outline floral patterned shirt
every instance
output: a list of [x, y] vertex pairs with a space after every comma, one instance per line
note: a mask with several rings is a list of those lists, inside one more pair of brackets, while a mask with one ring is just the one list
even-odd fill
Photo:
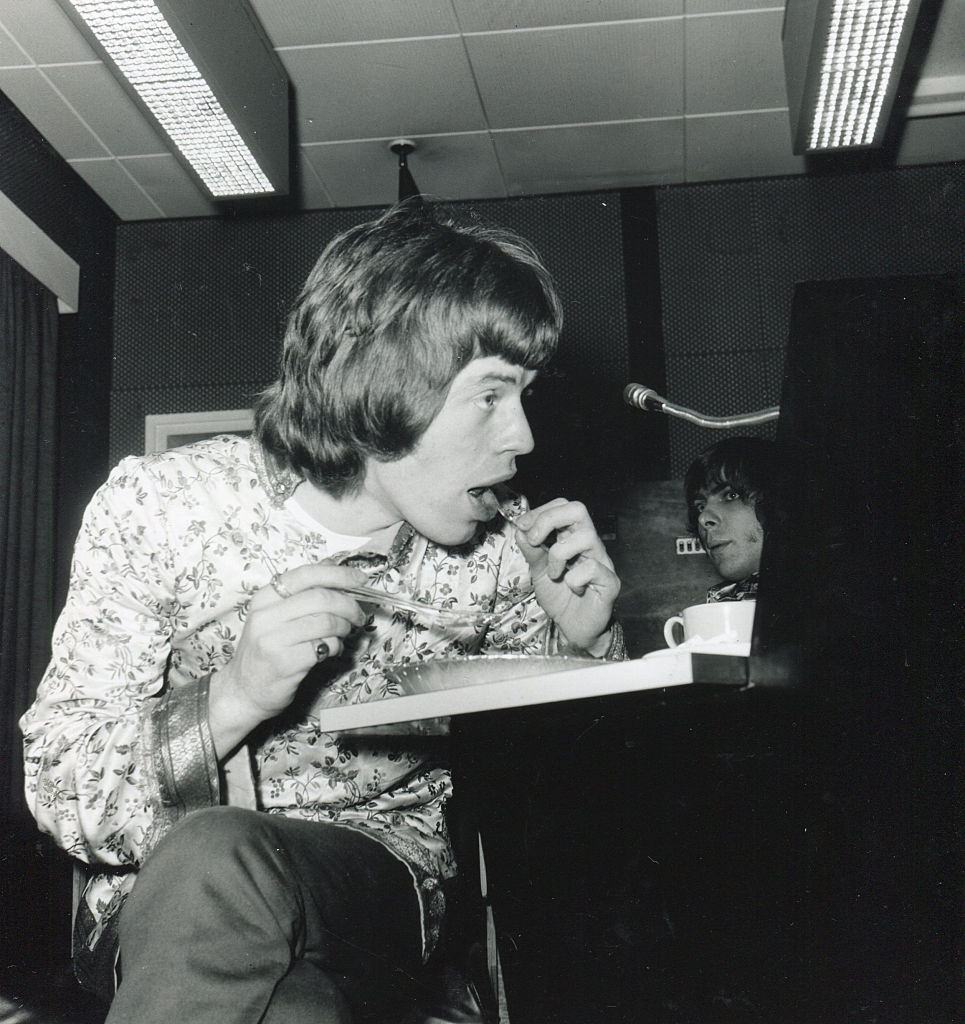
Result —
[[[116, 916], [142, 862], [170, 826], [193, 809], [223, 802], [357, 829], [379, 841], [408, 866], [421, 901], [425, 955], [432, 947], [443, 905], [440, 881], [455, 872], [442, 812], [450, 786], [449, 774], [430, 748], [386, 735], [327, 733], [324, 710], [335, 705], [377, 700], [394, 693], [385, 666], [441, 656], [493, 652], [546, 653], [551, 642], [547, 618], [534, 599], [527, 565], [504, 518], [484, 527], [472, 542], [458, 549], [439, 548], [405, 524], [367, 540], [361, 550], [342, 552], [288, 500], [299, 480], [272, 471], [256, 441], [221, 437], [156, 455], [123, 459], [91, 501], [77, 541], [67, 602], [54, 631], [52, 658], [33, 705], [23, 717], [27, 799], [38, 822], [68, 853], [94, 867], [79, 913], [82, 944], [77, 957], [94, 956], [106, 927], [116, 928]], [[324, 662], [305, 678], [293, 707], [255, 732], [251, 741], [219, 770], [207, 721], [207, 678], [230, 660], [245, 622], [249, 597], [268, 584], [272, 574], [333, 556], [364, 569], [371, 585], [441, 606], [479, 607], [499, 617], [485, 633], [449, 630], [371, 605], [366, 625], [351, 636], [342, 655]]]

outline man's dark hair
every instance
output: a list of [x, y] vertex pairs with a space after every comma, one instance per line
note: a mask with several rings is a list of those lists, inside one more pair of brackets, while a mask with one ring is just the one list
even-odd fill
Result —
[[322, 252], [288, 318], [278, 380], [263, 393], [256, 409], [256, 436], [278, 463], [338, 497], [360, 487], [368, 458], [392, 461], [410, 453], [441, 407], [454, 377], [475, 357], [496, 356], [529, 370], [541, 370], [554, 355], [562, 322], [561, 306], [551, 277], [530, 245], [510, 231], [475, 225], [462, 226], [422, 204], [403, 204], [336, 237]]
[[706, 449], [690, 464], [684, 479], [684, 487], [689, 527], [692, 533], [697, 534], [699, 512], [694, 504], [700, 493], [710, 494], [724, 487], [732, 488], [744, 501], [753, 502], [758, 520], [766, 529], [766, 496], [773, 477], [775, 460], [774, 443], [767, 439], [745, 436], [724, 438]]

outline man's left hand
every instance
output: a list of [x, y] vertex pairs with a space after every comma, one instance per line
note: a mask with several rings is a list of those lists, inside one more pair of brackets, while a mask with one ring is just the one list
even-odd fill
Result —
[[527, 512], [514, 521], [519, 546], [530, 567], [536, 596], [539, 604], [556, 624], [570, 646], [599, 657], [604, 654], [609, 643], [609, 628], [613, 606], [621, 586], [613, 565], [585, 507], [582, 503], [559, 498]]

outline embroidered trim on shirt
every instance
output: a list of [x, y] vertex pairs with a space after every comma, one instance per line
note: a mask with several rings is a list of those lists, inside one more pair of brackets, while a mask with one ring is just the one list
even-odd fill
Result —
[[395, 832], [373, 831], [360, 823], [343, 821], [334, 823], [348, 828], [379, 843], [408, 870], [412, 878], [420, 910], [423, 962], [427, 961], [434, 950], [440, 937], [446, 908], [446, 901], [438, 871], [433, 868], [425, 854], [425, 850], [417, 843]]
[[296, 489], [303, 480], [299, 475], [288, 469], [276, 465], [274, 458], [266, 452], [256, 439], [249, 438], [251, 461], [260, 484], [268, 494], [274, 507], [282, 508], [287, 500], [293, 495]]
[[163, 820], [155, 831], [154, 841], [191, 810], [220, 804], [220, 790], [217, 760], [208, 722], [208, 697], [210, 676], [206, 676], [197, 682], [171, 689], [154, 702], [147, 717], [149, 741], [147, 753], [152, 759], [161, 805], [159, 811]]

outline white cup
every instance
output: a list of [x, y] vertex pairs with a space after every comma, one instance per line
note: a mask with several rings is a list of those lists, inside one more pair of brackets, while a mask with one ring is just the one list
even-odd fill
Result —
[[675, 627], [681, 627], [684, 641], [696, 640], [733, 643], [749, 643], [752, 637], [756, 600], [712, 602], [691, 606], [666, 621], [664, 627], [664, 636], [668, 647], [677, 647], [681, 642], [675, 635]]

